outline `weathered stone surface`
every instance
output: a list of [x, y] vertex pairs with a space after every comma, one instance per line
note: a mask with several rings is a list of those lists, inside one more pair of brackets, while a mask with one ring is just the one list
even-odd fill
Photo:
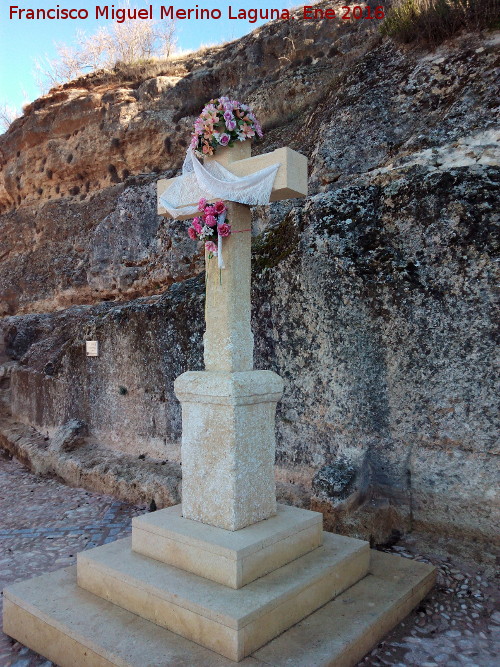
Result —
[[[480, 557], [498, 520], [494, 469], [498, 452], [493, 367], [493, 300], [499, 171], [495, 58], [499, 32], [461, 35], [431, 52], [398, 46], [376, 35], [376, 27], [332, 21], [275, 22], [236, 42], [178, 62], [172, 77], [119, 74], [105, 82], [97, 76], [69, 85], [36, 102], [0, 141], [0, 299], [2, 311], [0, 353], [11, 369], [0, 381], [0, 392], [14, 420], [36, 429], [42, 442], [70, 418], [87, 422], [91, 439], [112, 452], [179, 462], [180, 408], [173, 394], [173, 379], [186, 370], [202, 369], [203, 275], [198, 247], [186, 237], [184, 223], [164, 223], [156, 216], [155, 179], [176, 175], [194, 116], [211, 94], [230, 94], [253, 105], [267, 131], [258, 152], [287, 145], [307, 155], [311, 165], [309, 199], [261, 207], [254, 215], [253, 321], [256, 368], [272, 369], [285, 380], [285, 392], [277, 413], [277, 475], [279, 498], [323, 510], [327, 527], [380, 541], [416, 527], [483, 545], [474, 555]], [[344, 499], [311, 489], [316, 473], [342, 459], [355, 472]], [[102, 354], [98, 359], [85, 359], [83, 344], [86, 338], [100, 339]], [[80, 172], [90, 183], [88, 193], [70, 194]]]
[[71, 451], [85, 444], [85, 439], [88, 434], [88, 428], [85, 422], [75, 419], [71, 419], [58, 428], [51, 439], [50, 448], [56, 451]]
[[218, 371], [187, 372], [175, 380], [175, 393], [182, 405], [182, 415], [183, 517], [232, 531], [237, 530], [276, 515], [276, 488], [274, 474], [275, 448], [275, 421], [276, 405], [282, 395], [283, 380], [272, 371], [253, 371], [234, 373]]
[[355, 491], [356, 469], [351, 465], [340, 458], [336, 463], [324, 466], [318, 470], [312, 481], [312, 489], [316, 496], [325, 497], [332, 502], [345, 500]]
[[118, 455], [108, 448], [89, 443], [70, 452], [54, 451], [50, 446], [50, 439], [41, 435], [37, 430], [20, 424], [8, 418], [1, 418], [0, 423], [0, 447], [17, 458], [37, 474], [56, 476], [70, 486], [81, 487], [98, 492], [111, 494], [117, 498], [139, 504], [153, 504], [159, 507], [164, 507], [180, 502], [180, 481], [181, 473], [179, 464], [123, 454]]
[[[11, 411], [19, 421], [38, 428], [50, 437], [59, 425], [71, 419], [81, 419], [87, 422], [94, 438], [112, 448], [132, 454], [146, 454], [160, 459], [179, 460], [180, 410], [173, 393], [173, 380], [188, 368], [202, 368], [203, 280], [193, 279], [182, 284], [176, 285], [161, 298], [140, 300], [120, 305], [105, 303], [92, 307], [82, 306], [69, 309], [53, 315], [31, 315], [24, 318], [5, 318], [2, 323], [7, 354], [20, 362], [10, 376]], [[85, 340], [99, 340], [99, 358], [86, 357]]]

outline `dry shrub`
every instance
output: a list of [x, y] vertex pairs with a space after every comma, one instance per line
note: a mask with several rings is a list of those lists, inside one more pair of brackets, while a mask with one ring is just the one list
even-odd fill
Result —
[[18, 111], [12, 107], [6, 104], [2, 104], [0, 107], [0, 133], [7, 131], [7, 130], [15, 119], [20, 115]]
[[432, 45], [436, 45], [463, 29], [473, 30], [500, 27], [500, 0], [400, 0], [391, 7], [381, 27], [382, 34], [392, 37], [398, 41], [405, 43], [417, 42]]
[[[37, 82], [42, 90], [47, 90], [54, 86], [77, 79], [85, 74], [103, 69], [112, 70], [117, 63], [130, 66], [152, 62], [156, 59], [168, 59], [172, 54], [175, 43], [175, 26], [173, 21], [139, 20], [128, 20], [122, 23], [114, 23], [101, 27], [95, 32], [89, 35], [78, 31], [74, 45], [60, 43], [55, 45], [57, 54], [54, 58], [44, 57], [36, 60], [35, 66]], [[125, 2], [124, 7], [133, 9], [129, 2]]]

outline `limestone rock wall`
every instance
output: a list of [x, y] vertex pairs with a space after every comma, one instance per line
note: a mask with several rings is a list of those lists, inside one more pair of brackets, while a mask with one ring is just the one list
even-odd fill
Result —
[[[357, 488], [377, 498], [391, 498], [395, 507], [405, 512], [405, 525], [437, 529], [443, 534], [466, 530], [472, 536], [487, 534], [495, 513], [493, 497], [498, 451], [494, 363], [494, 313], [491, 290], [494, 219], [499, 183], [497, 170], [485, 166], [472, 172], [464, 167], [444, 171], [419, 167], [378, 176], [369, 187], [346, 187], [313, 196], [305, 207], [263, 234], [256, 257], [255, 314], [260, 365], [272, 368], [286, 379], [286, 390], [279, 409], [278, 461], [287, 469], [299, 469], [306, 484], [312, 477], [317, 500], [343, 504], [351, 480], [349, 476], [335, 490], [335, 477], [345, 464], [353, 468]], [[273, 258], [280, 235], [288, 238], [287, 256]], [[320, 479], [335, 461], [331, 488]]]
[[[130, 454], [146, 454], [160, 459], [179, 460], [180, 415], [173, 392], [173, 383], [176, 377], [193, 366], [200, 368], [202, 360], [203, 284], [195, 278], [174, 286], [161, 297], [142, 298], [117, 306], [111, 303], [74, 307], [52, 314], [3, 318], [3, 334], [7, 355], [19, 363], [10, 375], [10, 410], [21, 423], [38, 428], [50, 438], [60, 425], [72, 419], [80, 419], [90, 426], [93, 439], [115, 450]], [[85, 340], [98, 340], [99, 357], [86, 357]]]
[[[481, 552], [498, 522], [494, 473], [497, 459], [493, 362], [495, 314], [493, 292], [498, 215], [498, 134], [495, 68], [498, 33], [463, 35], [432, 52], [393, 45], [365, 23], [273, 22], [236, 42], [166, 64], [93, 75], [57, 90], [33, 104], [0, 140], [0, 365], [0, 396], [4, 419], [37, 433], [49, 446], [61, 426], [77, 418], [87, 426], [86, 445], [62, 456], [67, 470], [87, 448], [104, 450], [118, 462], [170, 461], [165, 485], [175, 490], [179, 473], [180, 409], [173, 394], [173, 379], [185, 370], [202, 368], [203, 269], [198, 246], [187, 238], [183, 223], [166, 222], [156, 216], [155, 183], [158, 177], [173, 175], [180, 166], [194, 116], [210, 95], [229, 94], [253, 104], [267, 133], [255, 151], [268, 151], [285, 144], [309, 156], [311, 195], [306, 199], [278, 203], [253, 211], [253, 326], [256, 342], [256, 368], [272, 368], [285, 379], [285, 393], [278, 410], [276, 470], [280, 499], [323, 510], [329, 528], [381, 541], [416, 527], [438, 536], [467, 537]], [[96, 338], [101, 347], [99, 359], [86, 358], [83, 341]], [[175, 500], [175, 491], [155, 496], [159, 504]]]

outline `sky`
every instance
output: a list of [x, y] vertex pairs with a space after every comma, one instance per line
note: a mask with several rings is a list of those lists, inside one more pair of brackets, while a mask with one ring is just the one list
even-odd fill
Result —
[[[52, 57], [56, 54], [54, 43], [61, 42], [72, 44], [78, 30], [91, 34], [100, 26], [110, 23], [104, 19], [95, 20], [95, 5], [119, 8], [125, 5], [119, 0], [108, 2], [77, 0], [0, 0], [0, 106], [5, 104], [19, 110], [23, 104], [37, 98], [41, 93], [34, 75], [34, 62], [36, 58]], [[175, 10], [193, 8], [221, 9], [222, 15], [221, 19], [183, 19], [176, 22], [177, 47], [182, 50], [194, 50], [202, 45], [215, 44], [235, 39], [251, 31], [266, 21], [260, 20], [251, 24], [246, 19], [228, 19], [228, 5], [232, 7], [233, 15], [237, 15], [239, 9], [246, 9], [250, 6], [257, 9], [275, 8], [279, 9], [288, 8], [294, 4], [287, 0], [252, 0], [248, 4], [238, 0], [192, 0], [179, 0], [173, 6]], [[87, 20], [27, 19], [10, 18], [10, 7], [16, 6], [20, 8], [42, 9], [57, 8], [86, 8], [90, 14]], [[152, 4], [155, 17], [159, 19], [161, 6], [170, 7], [170, 2], [133, 0], [131, 6], [148, 7]]]

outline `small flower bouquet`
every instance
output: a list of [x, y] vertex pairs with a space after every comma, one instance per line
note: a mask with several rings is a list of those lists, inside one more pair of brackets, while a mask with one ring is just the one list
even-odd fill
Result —
[[231, 233], [231, 227], [226, 218], [227, 210], [224, 202], [220, 201], [210, 204], [207, 203], [206, 199], [203, 198], [199, 200], [198, 208], [201, 214], [192, 220], [191, 225], [188, 230], [189, 237], [194, 240], [200, 240], [205, 241], [205, 248], [208, 252], [209, 259], [218, 254], [218, 245], [214, 242], [218, 236], [223, 237], [228, 237]]
[[235, 141], [242, 141], [253, 138], [254, 136], [263, 137], [262, 129], [254, 114], [248, 106], [235, 100], [230, 100], [227, 96], [212, 100], [204, 107], [200, 115], [195, 122], [190, 146], [195, 152], [197, 156], [202, 157], [206, 155], [211, 156], [218, 147], [233, 146]]

